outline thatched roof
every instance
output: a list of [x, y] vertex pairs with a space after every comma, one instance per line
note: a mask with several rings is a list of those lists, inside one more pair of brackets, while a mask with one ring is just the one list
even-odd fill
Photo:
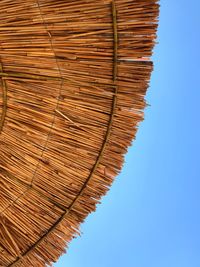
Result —
[[0, 30], [0, 196], [0, 267], [32, 266], [43, 267], [55, 262], [64, 251], [66, 246], [77, 233], [81, 222], [94, 210], [101, 197], [105, 194], [122, 167], [123, 157], [135, 136], [139, 122], [143, 119], [144, 99], [152, 69], [152, 63], [149, 59], [155, 42], [155, 34], [157, 25], [158, 7], [156, 0], [48, 0], [0, 0], [1, 15]]

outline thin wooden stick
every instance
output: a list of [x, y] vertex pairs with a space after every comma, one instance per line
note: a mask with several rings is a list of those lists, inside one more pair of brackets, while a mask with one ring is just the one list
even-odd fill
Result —
[[79, 128], [82, 128], [80, 126], [73, 121], [67, 116], [62, 113], [62, 112], [57, 109], [55, 109], [56, 114], [57, 113], [62, 117], [68, 121], [73, 125], [74, 125]]
[[[1, 133], [2, 132], [5, 120], [7, 111], [7, 85], [5, 80], [3, 79], [1, 79], [2, 89], [2, 99], [3, 97], [2, 111], [0, 119], [0, 135]], [[3, 69], [3, 66], [1, 62], [0, 63], [0, 70], [2, 73]]]
[[114, 54], [113, 59], [114, 63], [113, 70], [113, 80], [115, 81], [117, 77], [118, 67], [117, 65], [118, 61], [118, 37], [117, 20], [117, 12], [116, 7], [115, 0], [112, 0], [112, 10], [113, 26], [113, 31], [114, 39], [113, 37], [114, 43]]
[[2, 223], [3, 229], [4, 229], [8, 239], [10, 240], [11, 244], [10, 243], [11, 247], [13, 247], [12, 249], [17, 256], [20, 257], [20, 250], [17, 244], [8, 230], [4, 223]]

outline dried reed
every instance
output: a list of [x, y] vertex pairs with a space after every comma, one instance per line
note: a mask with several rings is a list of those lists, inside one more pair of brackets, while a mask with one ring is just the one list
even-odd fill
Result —
[[143, 110], [146, 104], [144, 98], [148, 85], [152, 69], [152, 63], [149, 59], [155, 42], [158, 12], [157, 0], [71, 0], [67, 1], [55, 0], [28, 0], [24, 3], [20, 0], [1, 0], [0, 9], [0, 130], [0, 267], [44, 267], [56, 262], [72, 238], [78, 234], [79, 226], [90, 212], [95, 211], [96, 205], [105, 194], [122, 167], [124, 155], [135, 137], [138, 125], [143, 118]]

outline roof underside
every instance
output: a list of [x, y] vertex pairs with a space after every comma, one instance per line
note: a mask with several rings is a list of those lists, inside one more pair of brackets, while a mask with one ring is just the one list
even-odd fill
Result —
[[59, 0], [0, 0], [1, 15], [0, 36], [0, 204], [0, 267], [43, 267], [57, 261], [70, 241], [78, 232], [79, 226], [90, 212], [95, 211], [95, 206], [111, 185], [123, 165], [123, 157], [135, 136], [139, 122], [143, 119], [144, 99], [152, 69], [152, 63], [149, 59], [155, 43], [158, 11], [157, 0], [71, 0], [67, 1]]

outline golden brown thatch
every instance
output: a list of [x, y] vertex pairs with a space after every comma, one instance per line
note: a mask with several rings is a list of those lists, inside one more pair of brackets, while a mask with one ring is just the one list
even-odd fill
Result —
[[0, 9], [0, 137], [0, 266], [44, 267], [56, 261], [72, 238], [77, 234], [80, 223], [94, 210], [102, 195], [106, 193], [114, 178], [120, 170], [123, 162], [123, 157], [136, 133], [138, 123], [143, 119], [144, 98], [152, 69], [152, 63], [149, 59], [155, 42], [155, 34], [157, 25], [158, 5], [155, 0], [27, 0], [0, 0]]

